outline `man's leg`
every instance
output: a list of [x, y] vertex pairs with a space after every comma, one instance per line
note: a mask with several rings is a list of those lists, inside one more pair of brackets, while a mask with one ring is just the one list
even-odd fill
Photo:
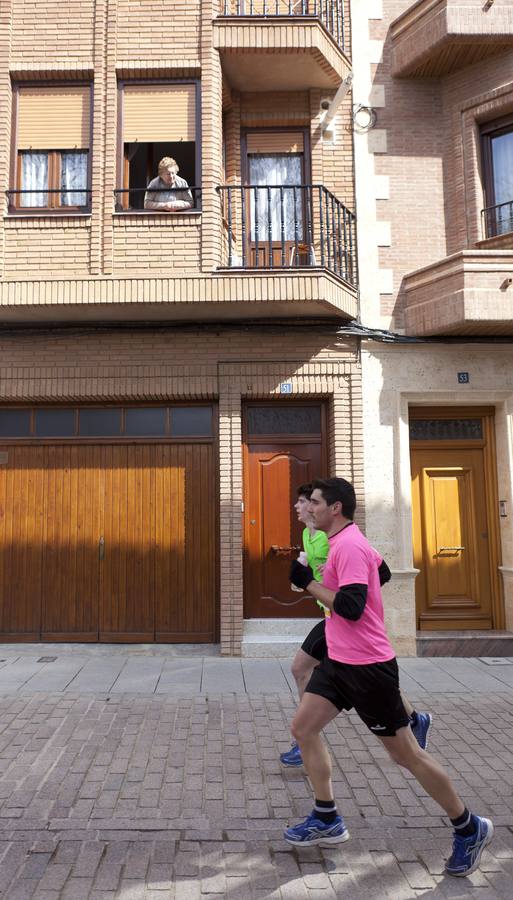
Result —
[[446, 864], [446, 870], [449, 874], [462, 877], [470, 874], [478, 867], [483, 850], [492, 839], [494, 830], [490, 820], [471, 813], [458, 795], [448, 775], [440, 764], [418, 745], [409, 727], [399, 728], [395, 736], [384, 736], [380, 738], [392, 759], [400, 765], [410, 771], [428, 794], [443, 808], [450, 819], [454, 829], [454, 842], [452, 855]]
[[315, 800], [314, 809], [311, 815], [297, 825], [286, 829], [284, 837], [290, 844], [306, 846], [319, 845], [328, 846], [346, 841], [349, 835], [342, 818], [338, 815], [333, 795], [331, 776], [331, 760], [327, 749], [320, 735], [324, 727], [338, 715], [340, 710], [324, 697], [305, 691], [298, 710], [292, 724], [292, 733], [299, 745], [314, 792]]
[[328, 700], [318, 695], [306, 692], [303, 697], [292, 723], [291, 730], [293, 735], [300, 747], [306, 770], [312, 784], [316, 798], [324, 801], [333, 800], [333, 793], [331, 781], [331, 759], [328, 751], [321, 737], [321, 733], [325, 726], [339, 714], [339, 710]]
[[[296, 682], [300, 701], [304, 694], [305, 689], [315, 668], [326, 654], [327, 650], [325, 636], [325, 624], [322, 620], [313, 627], [305, 639], [301, 647], [296, 653], [291, 667], [291, 671]], [[302, 767], [303, 761], [298, 744], [294, 742], [289, 750], [280, 755], [280, 762], [286, 767]]]
[[319, 660], [313, 657], [300, 648], [296, 653], [291, 666], [291, 671], [296, 683], [300, 701], [303, 696], [306, 686], [310, 678], [314, 668], [319, 664]]
[[450, 818], [456, 818], [462, 814], [465, 808], [463, 801], [459, 798], [449, 777], [442, 767], [428, 752], [421, 749], [413, 736], [410, 727], [399, 728], [394, 737], [380, 737], [390, 756], [397, 764], [409, 770], [419, 782], [427, 793], [442, 807]]

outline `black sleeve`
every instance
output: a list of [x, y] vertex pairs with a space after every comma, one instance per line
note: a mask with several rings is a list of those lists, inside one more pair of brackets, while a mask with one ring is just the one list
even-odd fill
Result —
[[367, 585], [363, 584], [350, 584], [340, 588], [335, 597], [333, 609], [335, 613], [351, 621], [357, 621], [361, 616], [365, 608], [367, 596]]
[[387, 564], [384, 559], [383, 559], [378, 569], [379, 577], [381, 586], [390, 581], [392, 576], [391, 572]]

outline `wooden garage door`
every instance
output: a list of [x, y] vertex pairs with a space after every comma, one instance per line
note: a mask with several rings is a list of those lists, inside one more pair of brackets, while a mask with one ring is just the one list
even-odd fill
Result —
[[213, 441], [175, 443], [3, 444], [0, 448], [0, 544], [2, 559], [0, 574], [0, 640], [35, 640], [208, 642], [216, 640], [216, 477]]

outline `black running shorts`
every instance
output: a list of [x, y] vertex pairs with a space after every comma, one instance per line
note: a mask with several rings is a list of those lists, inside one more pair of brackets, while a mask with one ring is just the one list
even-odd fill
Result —
[[306, 688], [306, 692], [322, 696], [333, 704], [340, 711], [354, 708], [360, 718], [371, 731], [378, 736], [394, 736], [397, 730], [408, 725], [410, 721], [403, 704], [399, 688], [398, 668], [396, 659], [365, 665], [352, 665], [333, 661], [326, 656], [320, 665], [315, 668]]
[[303, 651], [320, 662], [327, 654], [327, 648], [325, 634], [325, 619], [323, 619], [313, 627], [305, 639], [301, 647]]

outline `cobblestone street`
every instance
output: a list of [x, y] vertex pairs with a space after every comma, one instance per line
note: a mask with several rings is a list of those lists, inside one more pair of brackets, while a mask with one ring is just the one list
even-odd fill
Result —
[[[335, 794], [353, 839], [337, 848], [296, 851], [281, 840], [284, 825], [310, 812], [310, 790], [303, 771], [282, 769], [277, 756], [289, 743], [288, 727], [295, 705], [286, 661], [159, 657], [156, 652], [121, 657], [126, 683], [142, 678], [143, 688], [98, 690], [94, 682], [71, 674], [73, 665], [100, 673], [111, 665], [116, 654], [91, 652], [85, 661], [55, 646], [19, 651], [5, 646], [0, 651], [0, 896], [6, 900], [189, 900], [208, 896], [294, 900], [444, 898], [510, 898], [513, 894], [513, 700], [513, 665], [507, 659], [495, 666], [479, 660], [402, 660], [402, 685], [412, 700], [435, 715], [430, 750], [446, 763], [468, 807], [493, 818], [497, 834], [479, 870], [466, 880], [443, 876], [443, 863], [450, 849], [451, 833], [435, 804], [425, 796], [411, 776], [391, 763], [379, 743], [353, 715], [341, 716], [326, 732], [334, 760]], [[161, 666], [158, 685], [145, 684], [143, 671], [154, 673], [157, 664]], [[55, 662], [36, 662], [52, 650]], [[203, 674], [199, 680], [193, 676], [199, 665]]]

